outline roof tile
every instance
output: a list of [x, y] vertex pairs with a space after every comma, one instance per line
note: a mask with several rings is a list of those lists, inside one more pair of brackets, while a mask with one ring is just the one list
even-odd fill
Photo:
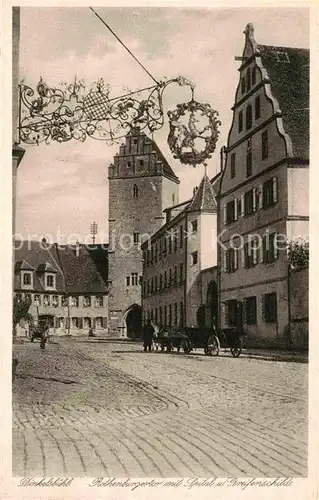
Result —
[[274, 96], [278, 102], [282, 115], [285, 132], [290, 136], [292, 142], [293, 152], [293, 156], [304, 159], [309, 159], [309, 50], [289, 47], [279, 47], [263, 45], [258, 45], [258, 50], [263, 65], [267, 71], [271, 84], [271, 89]]

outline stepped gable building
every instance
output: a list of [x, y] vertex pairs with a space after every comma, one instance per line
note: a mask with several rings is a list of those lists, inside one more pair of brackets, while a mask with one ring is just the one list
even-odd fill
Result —
[[214, 189], [208, 177], [205, 174], [198, 188], [194, 190], [193, 198], [182, 203], [166, 208], [166, 223], [147, 241], [142, 245], [143, 253], [143, 297], [142, 301], [143, 315], [143, 320], [151, 319], [156, 325], [178, 328], [204, 326], [209, 327], [217, 318], [218, 311], [217, 290], [217, 246], [216, 242], [217, 232], [217, 207]]
[[141, 285], [143, 266], [141, 244], [160, 228], [165, 222], [165, 215], [164, 211], [167, 207], [179, 203], [179, 180], [155, 143], [136, 127], [125, 138], [125, 143], [120, 146], [119, 153], [115, 155], [113, 164], [109, 168], [109, 273], [110, 283], [109, 306], [109, 325], [112, 335], [134, 336], [140, 335], [142, 323], [141, 302]]
[[[295, 326], [291, 306], [291, 277], [288, 271], [287, 251], [279, 248], [278, 234], [282, 243], [284, 238], [290, 241], [300, 238], [308, 240], [309, 130], [309, 51], [305, 49], [259, 45], [255, 42], [253, 25], [248, 24], [245, 30], [245, 43], [233, 110], [233, 119], [228, 138], [225, 164], [221, 178], [219, 198], [220, 208], [219, 231], [223, 245], [219, 245], [221, 319], [221, 326], [230, 326], [240, 323], [248, 333], [247, 341], [252, 339], [255, 344], [261, 343], [282, 344], [288, 340], [290, 344], [298, 343], [294, 337], [301, 324]], [[240, 242], [234, 238], [238, 234], [242, 237], [243, 247], [235, 248]], [[307, 311], [303, 319], [307, 322]]]
[[[42, 242], [30, 241], [16, 242], [15, 259], [14, 290], [16, 295], [29, 296], [31, 300], [30, 312], [34, 318], [35, 323], [42, 318], [49, 319], [52, 334], [86, 334], [90, 328], [94, 328], [97, 333], [106, 333], [108, 317], [108, 286], [107, 265], [108, 261], [107, 246], [101, 245], [87, 246], [79, 245], [69, 246], [71, 245], [60, 246], [56, 244], [50, 244], [43, 240]], [[26, 325], [20, 324], [20, 334], [24, 335]]]

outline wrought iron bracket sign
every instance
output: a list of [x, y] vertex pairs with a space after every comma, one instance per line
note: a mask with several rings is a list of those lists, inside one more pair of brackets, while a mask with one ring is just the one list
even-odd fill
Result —
[[215, 149], [219, 134], [219, 126], [221, 123], [217, 118], [218, 112], [212, 108], [208, 103], [201, 103], [197, 102], [193, 99], [188, 103], [182, 104], [178, 104], [176, 110], [168, 112], [170, 130], [168, 138], [168, 143], [174, 157], [180, 160], [181, 163], [195, 166], [199, 164], [206, 164], [206, 162], [211, 156]]
[[[220, 122], [216, 119], [217, 112], [212, 109], [209, 104], [202, 104], [193, 100], [194, 85], [182, 76], [171, 80], [161, 81], [155, 85], [113, 98], [110, 97], [110, 87], [101, 79], [95, 82], [86, 93], [84, 82], [75, 78], [71, 85], [62, 82], [61, 88], [50, 88], [41, 78], [35, 90], [23, 83], [20, 84], [19, 140], [24, 143], [31, 144], [49, 143], [50, 141], [65, 142], [73, 139], [83, 142], [89, 137], [112, 144], [118, 142], [133, 128], [138, 127], [146, 133], [152, 133], [162, 128], [164, 124], [163, 93], [166, 88], [173, 83], [190, 88], [193, 97], [189, 103], [177, 105], [177, 110], [168, 112], [170, 130], [168, 139], [168, 143], [175, 158], [179, 158], [182, 163], [195, 165], [205, 162], [214, 150], [218, 136], [218, 126]], [[182, 122], [189, 113], [188, 126]], [[198, 150], [200, 141], [204, 147]], [[207, 123], [202, 126], [203, 119]]]

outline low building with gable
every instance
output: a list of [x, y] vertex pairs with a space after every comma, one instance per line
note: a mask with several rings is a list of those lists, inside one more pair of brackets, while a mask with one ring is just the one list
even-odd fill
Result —
[[[35, 324], [41, 319], [48, 319], [50, 326], [50, 333], [58, 335], [74, 335], [87, 334], [92, 327], [99, 334], [107, 334], [108, 330], [108, 249], [107, 245], [59, 245], [55, 243], [51, 244], [43, 240], [41, 242], [35, 241], [15, 241], [15, 248], [14, 293], [21, 297], [28, 297], [31, 302], [29, 312], [33, 317]], [[28, 325], [22, 320], [18, 328], [17, 334], [24, 336], [28, 330]]]

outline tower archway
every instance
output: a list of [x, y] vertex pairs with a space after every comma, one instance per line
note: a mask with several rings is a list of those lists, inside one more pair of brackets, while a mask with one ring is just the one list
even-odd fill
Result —
[[133, 305], [129, 307], [126, 311], [124, 315], [124, 325], [126, 329], [126, 334], [128, 338], [134, 339], [138, 338], [142, 332], [142, 311], [141, 307], [137, 304], [133, 304]]

